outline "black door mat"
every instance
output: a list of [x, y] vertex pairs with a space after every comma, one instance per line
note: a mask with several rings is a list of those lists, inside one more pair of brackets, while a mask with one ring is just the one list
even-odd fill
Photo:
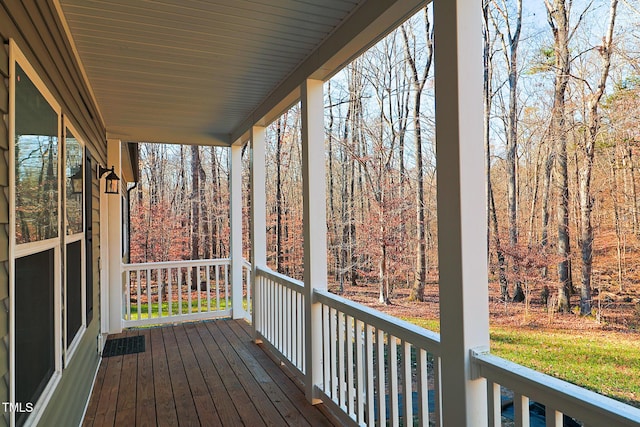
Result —
[[139, 335], [130, 337], [114, 339], [108, 339], [105, 344], [102, 354], [102, 357], [108, 357], [140, 353], [145, 351], [145, 335]]

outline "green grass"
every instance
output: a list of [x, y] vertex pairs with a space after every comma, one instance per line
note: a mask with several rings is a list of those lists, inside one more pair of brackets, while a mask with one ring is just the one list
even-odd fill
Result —
[[[145, 319], [149, 318], [148, 308], [149, 308], [147, 303], [140, 304], [141, 319]], [[157, 302], [151, 304], [151, 318], [155, 318], [159, 317], [159, 305]], [[138, 320], [138, 308], [137, 304], [131, 303], [131, 320]], [[189, 301], [182, 301], [181, 306], [181, 314], [189, 314]], [[162, 316], [169, 316], [169, 306], [168, 302], [162, 302]], [[198, 313], [198, 303], [197, 299], [192, 299], [191, 304], [191, 313]], [[179, 306], [177, 302], [172, 302], [172, 315], [179, 315]], [[207, 300], [201, 300], [201, 311], [206, 312], [207, 310]], [[211, 299], [211, 311], [217, 311], [216, 299]], [[227, 308], [226, 301], [222, 298], [220, 301], [220, 310], [224, 310]], [[231, 300], [229, 300], [229, 305], [231, 305]]]
[[[503, 358], [624, 402], [640, 408], [640, 342], [636, 336], [617, 333], [588, 333], [572, 331], [545, 331], [522, 328], [516, 329], [509, 329], [501, 327], [491, 327], [490, 333], [492, 353]], [[405, 318], [405, 320], [434, 331], [439, 332], [439, 321], [416, 318]]]

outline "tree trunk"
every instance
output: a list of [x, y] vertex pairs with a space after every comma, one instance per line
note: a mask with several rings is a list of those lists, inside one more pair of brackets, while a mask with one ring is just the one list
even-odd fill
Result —
[[212, 253], [212, 258], [221, 258], [222, 256], [221, 252], [219, 249], [219, 244], [220, 240], [219, 235], [221, 227], [219, 227], [219, 216], [221, 201], [218, 167], [218, 162], [215, 150], [215, 147], [210, 147], [212, 183], [212, 205], [210, 209], [212, 217], [211, 225], [210, 229]]
[[334, 172], [334, 156], [333, 139], [334, 118], [332, 94], [331, 83], [331, 79], [327, 83], [327, 89], [329, 121], [327, 130], [328, 146], [328, 194], [329, 210], [328, 214], [329, 228], [329, 242], [330, 250], [333, 254], [335, 261], [335, 276], [339, 281], [339, 264], [340, 254], [338, 242], [337, 217], [334, 196], [334, 187], [335, 183]]
[[637, 189], [635, 177], [635, 169], [633, 157], [633, 153], [630, 144], [629, 139], [626, 139], [626, 147], [628, 162], [628, 168], [630, 176], [632, 195], [632, 207], [633, 229], [636, 236], [640, 236], [640, 225], [638, 215], [638, 204]]
[[281, 165], [281, 154], [283, 139], [282, 135], [283, 133], [283, 120], [281, 116], [276, 123], [276, 195], [276, 271], [285, 275], [284, 267], [283, 238], [283, 213], [282, 188]]
[[[199, 147], [195, 145], [190, 146], [191, 152], [191, 174], [192, 182], [191, 205], [191, 259], [195, 260], [199, 259], [199, 251], [200, 241], [199, 237], [200, 229], [200, 213], [199, 204], [200, 200], [199, 196], [200, 190], [199, 175], [200, 164]], [[191, 289], [197, 290], [199, 286], [198, 279], [198, 269], [194, 268], [192, 271]]]
[[618, 179], [617, 175], [618, 163], [617, 145], [612, 148], [613, 152], [613, 156], [610, 162], [610, 170], [611, 174], [610, 183], [610, 192], [612, 197], [613, 207], [613, 212], [614, 228], [616, 236], [617, 264], [617, 270], [619, 290], [622, 291], [623, 287], [624, 274], [623, 269], [623, 257], [624, 247], [622, 224], [620, 211], [621, 209], [618, 197]]
[[[509, 98], [509, 108], [507, 126], [507, 151], [506, 155], [507, 173], [508, 215], [509, 221], [509, 242], [513, 250], [517, 250], [518, 242], [518, 222], [517, 218], [518, 208], [517, 170], [518, 126], [518, 71], [518, 50], [522, 21], [522, 0], [517, 0], [517, 11], [515, 21], [515, 29], [512, 35], [507, 19], [508, 55], [506, 48], [504, 51], [508, 66]], [[516, 259], [512, 257], [513, 271], [516, 278], [514, 282], [514, 293], [513, 300], [517, 302], [523, 302], [525, 297], [519, 277], [519, 267]]]
[[416, 196], [416, 225], [417, 229], [416, 244], [416, 264], [414, 281], [409, 300], [424, 301], [424, 288], [426, 280], [426, 272], [427, 266], [425, 236], [425, 222], [424, 171], [422, 148], [421, 111], [421, 99], [423, 90], [431, 68], [433, 53], [433, 37], [426, 7], [424, 11], [425, 32], [427, 39], [427, 55], [422, 75], [418, 74], [415, 54], [411, 51], [406, 24], [401, 27], [404, 43], [406, 60], [410, 68], [411, 81], [414, 93], [413, 117], [415, 137], [415, 166], [417, 175]]
[[580, 200], [581, 222], [581, 237], [580, 241], [582, 261], [580, 300], [580, 311], [581, 315], [591, 314], [591, 288], [593, 253], [593, 234], [592, 219], [593, 197], [591, 193], [591, 181], [596, 141], [600, 126], [599, 104], [604, 93], [610, 68], [612, 40], [618, 0], [611, 0], [609, 25], [607, 33], [603, 41], [604, 45], [600, 50], [602, 68], [597, 89], [590, 99], [589, 108], [589, 131], [585, 142], [583, 163], [580, 175]]
[[[492, 89], [492, 75], [493, 67], [490, 50], [491, 44], [489, 30], [489, 0], [483, 0], [483, 7], [484, 74], [483, 98], [484, 102], [484, 139], [486, 159], [487, 205], [487, 229], [493, 232], [498, 263], [498, 273], [501, 296], [505, 301], [509, 299], [508, 285], [506, 275], [506, 264], [504, 254], [501, 247], [497, 215], [496, 213], [491, 180], [491, 157], [490, 134], [490, 119], [491, 105], [493, 100]], [[487, 250], [489, 253], [491, 233], [487, 233]]]
[[547, 2], [548, 22], [554, 35], [554, 44], [555, 60], [554, 69], [555, 73], [551, 125], [550, 133], [556, 146], [556, 171], [559, 187], [558, 197], [557, 222], [558, 232], [557, 249], [560, 260], [558, 264], [558, 308], [560, 312], [568, 312], [570, 308], [570, 294], [572, 287], [570, 280], [569, 264], [570, 250], [569, 221], [569, 198], [567, 156], [567, 135], [565, 127], [566, 115], [565, 99], [570, 69], [569, 36], [569, 11], [566, 7], [565, 0], [554, 0], [552, 4]]

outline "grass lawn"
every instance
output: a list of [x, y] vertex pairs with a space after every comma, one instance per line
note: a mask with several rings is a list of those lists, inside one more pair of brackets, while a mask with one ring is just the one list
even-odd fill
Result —
[[[141, 318], [145, 319], [149, 318], [148, 309], [148, 303], [140, 304]], [[151, 318], [155, 318], [159, 317], [159, 311], [158, 313], [159, 304], [156, 302], [151, 304]], [[131, 307], [131, 320], [138, 320], [138, 306], [132, 302]], [[181, 314], [189, 314], [189, 301], [187, 300], [181, 302]], [[168, 302], [162, 302], [162, 316], [169, 316], [169, 306]], [[198, 303], [197, 298], [191, 300], [191, 306], [192, 308], [191, 313], [198, 313]], [[179, 306], [177, 302], [172, 302], [172, 315], [179, 315]], [[201, 311], [206, 312], [207, 310], [207, 302], [205, 298], [201, 302]], [[226, 310], [226, 301], [222, 298], [220, 301], [220, 310]], [[217, 307], [215, 299], [211, 299], [211, 311], [216, 311]], [[230, 299], [228, 304], [231, 304]]]
[[[567, 381], [640, 408], [640, 342], [635, 334], [574, 331], [547, 331], [522, 328], [517, 330], [491, 326], [491, 352], [496, 355], [544, 373]], [[405, 318], [403, 319], [433, 331], [439, 331], [439, 321], [416, 318]]]

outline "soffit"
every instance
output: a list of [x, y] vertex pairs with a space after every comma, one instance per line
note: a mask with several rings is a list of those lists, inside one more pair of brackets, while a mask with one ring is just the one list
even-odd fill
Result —
[[344, 62], [426, 3], [420, 0], [165, 0], [59, 0], [64, 19], [110, 138], [132, 141], [214, 145], [227, 145], [235, 141], [253, 123], [295, 99], [295, 88], [304, 77], [325, 78]]

